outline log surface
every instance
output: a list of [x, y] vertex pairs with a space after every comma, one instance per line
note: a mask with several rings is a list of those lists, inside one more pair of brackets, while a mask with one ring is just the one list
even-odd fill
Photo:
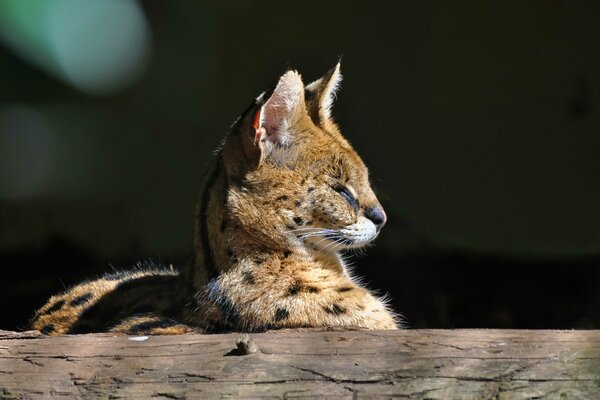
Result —
[[492, 399], [600, 399], [600, 331], [485, 330], [320, 331], [308, 330], [289, 330], [250, 335], [251, 346], [235, 345], [242, 334], [131, 337], [100, 334], [46, 337], [34, 332], [17, 333], [0, 330], [0, 399], [69, 398], [179, 399], [188, 398], [337, 398]]

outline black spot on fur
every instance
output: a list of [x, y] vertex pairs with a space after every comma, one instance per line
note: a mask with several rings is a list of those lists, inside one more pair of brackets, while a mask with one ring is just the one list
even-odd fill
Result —
[[238, 259], [235, 253], [229, 248], [227, 248], [227, 255], [230, 260], [232, 263], [236, 263], [238, 260]]
[[45, 335], [48, 335], [54, 332], [55, 331], [55, 327], [53, 324], [50, 324], [46, 325], [40, 329], [40, 332]]
[[315, 91], [305, 90], [305, 95], [304, 95], [306, 103], [307, 102], [309, 102], [315, 99], [316, 97], [316, 93]]
[[330, 314], [337, 315], [343, 314], [346, 313], [347, 310], [337, 304], [334, 304], [328, 307], [323, 307], [326, 312]]
[[315, 190], [315, 188], [313, 187], [309, 187], [307, 192], [309, 193]]
[[293, 220], [296, 224], [301, 225], [303, 223], [303, 219], [301, 217], [297, 216], [293, 218]]
[[287, 293], [290, 297], [291, 296], [298, 294], [298, 292], [300, 292], [302, 288], [302, 286], [298, 281], [294, 282], [289, 286]]
[[50, 307], [46, 312], [46, 314], [49, 314], [56, 311], [60, 309], [64, 306], [65, 302], [65, 300], [59, 300]]
[[295, 207], [300, 207], [302, 203], [300, 200], [298, 200], [294, 202]]
[[288, 249], [284, 251], [283, 254], [283, 258], [287, 258], [288, 257], [292, 254], [291, 250]]
[[312, 286], [308, 287], [307, 286], [307, 291], [311, 293], [319, 293], [320, 291], [320, 289], [316, 287]]
[[274, 319], [277, 321], [280, 321], [288, 318], [289, 316], [289, 312], [287, 309], [283, 308], [278, 308], [275, 313]]
[[353, 290], [353, 288], [351, 287], [340, 287], [336, 289], [338, 291], [336, 292], [342, 293], [347, 292]]
[[90, 293], [86, 293], [86, 294], [79, 296], [71, 301], [69, 304], [70, 306], [75, 307], [79, 306], [86, 303], [92, 298], [92, 294]]
[[259, 264], [261, 264], [266, 261], [266, 257], [262, 256], [254, 256], [253, 259], [254, 263]]
[[276, 201], [285, 201], [289, 199], [290, 198], [286, 195], [283, 195], [278, 197], [277, 196]]
[[255, 280], [253, 274], [249, 271], [244, 271], [243, 274], [244, 282], [248, 284], [255, 284]]

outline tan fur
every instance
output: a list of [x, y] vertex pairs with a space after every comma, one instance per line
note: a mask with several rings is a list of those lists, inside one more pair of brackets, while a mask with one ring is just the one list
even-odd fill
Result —
[[[107, 330], [131, 333], [159, 333], [174, 334], [200, 330], [207, 332], [230, 330], [252, 331], [288, 327], [355, 326], [371, 329], [397, 329], [398, 321], [382, 300], [376, 297], [349, 275], [340, 252], [346, 249], [362, 247], [372, 241], [385, 221], [385, 215], [369, 184], [367, 168], [330, 117], [330, 106], [341, 78], [339, 64], [320, 79], [305, 87], [298, 72], [290, 71], [283, 75], [272, 93], [261, 95], [235, 123], [218, 153], [199, 201], [196, 218], [195, 259], [181, 274], [168, 270], [142, 270], [111, 280], [104, 278], [79, 285], [61, 295], [52, 297], [35, 315], [33, 327], [51, 334], [85, 331], [81, 329], [83, 318], [88, 330]], [[96, 319], [89, 317], [91, 307], [103, 310], [105, 315]], [[73, 299], [87, 297], [83, 304], [70, 305]], [[252, 125], [259, 115], [260, 127]]]

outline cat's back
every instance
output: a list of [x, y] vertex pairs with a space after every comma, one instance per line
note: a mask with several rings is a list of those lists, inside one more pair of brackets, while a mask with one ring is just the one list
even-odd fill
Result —
[[153, 321], [152, 315], [163, 315], [174, 318], [179, 316], [182, 300], [176, 291], [179, 286], [179, 274], [171, 268], [154, 268], [142, 268], [132, 271], [124, 271], [107, 274], [100, 278], [79, 284], [62, 293], [53, 296], [34, 315], [31, 326], [45, 334], [82, 333], [115, 330], [126, 316], [145, 316], [144, 320], [138, 318], [137, 323], [147, 323]]

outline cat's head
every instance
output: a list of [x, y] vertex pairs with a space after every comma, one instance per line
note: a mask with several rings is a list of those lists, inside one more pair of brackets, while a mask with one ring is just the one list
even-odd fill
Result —
[[321, 78], [305, 86], [297, 71], [289, 71], [282, 75], [273, 91], [262, 94], [234, 125], [231, 136], [238, 140], [228, 140], [223, 149], [226, 170], [234, 183], [228, 197], [228, 205], [233, 218], [248, 228], [274, 236], [278, 235], [297, 244], [308, 246], [319, 251], [330, 252], [363, 247], [376, 237], [386, 221], [386, 215], [370, 186], [367, 167], [342, 134], [331, 116], [331, 108], [341, 81], [340, 67], [339, 63]]

